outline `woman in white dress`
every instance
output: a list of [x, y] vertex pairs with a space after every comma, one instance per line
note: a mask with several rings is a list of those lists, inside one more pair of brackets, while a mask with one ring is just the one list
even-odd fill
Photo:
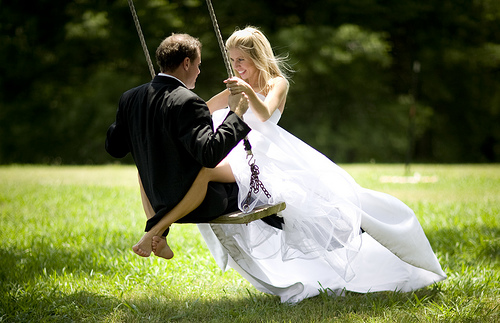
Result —
[[[282, 302], [294, 303], [319, 294], [321, 290], [338, 295], [345, 290], [357, 292], [394, 291], [411, 291], [445, 279], [445, 275], [413, 211], [401, 201], [389, 195], [360, 187], [349, 174], [323, 155], [277, 125], [285, 106], [288, 83], [266, 37], [256, 28], [248, 27], [233, 33], [226, 44], [236, 77], [226, 80], [228, 88], [207, 102], [213, 114], [215, 128], [224, 119], [229, 93], [245, 93], [251, 106], [243, 118], [252, 129], [248, 136], [256, 162], [260, 170], [260, 179], [272, 197], [268, 198], [262, 190], [253, 197], [250, 209], [258, 205], [284, 201], [287, 207], [279, 214], [284, 221], [281, 229], [261, 221], [254, 221], [248, 224], [199, 224], [199, 229], [216, 261], [223, 270], [234, 268], [260, 291], [280, 296]], [[186, 196], [167, 216], [183, 216], [198, 206], [204, 198], [208, 181], [237, 182], [240, 194], [239, 201], [241, 206], [249, 191], [250, 171], [245, 150], [240, 143], [219, 166], [213, 169], [203, 169]], [[155, 236], [153, 240], [153, 251], [158, 256], [170, 259], [173, 255], [165, 240]]]

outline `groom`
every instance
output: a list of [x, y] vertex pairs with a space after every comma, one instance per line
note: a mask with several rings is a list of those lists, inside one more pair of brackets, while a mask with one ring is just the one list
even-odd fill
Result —
[[[139, 173], [139, 178], [155, 214], [147, 223], [146, 232], [152, 227], [184, 197], [202, 167], [214, 168], [251, 129], [240, 119], [249, 107], [245, 97], [238, 95], [229, 97], [230, 112], [218, 129], [214, 132], [211, 116], [207, 104], [192, 91], [200, 71], [201, 57], [201, 44], [198, 39], [186, 34], [172, 34], [161, 43], [156, 52], [156, 58], [161, 72], [150, 82], [125, 92], [120, 99], [115, 121], [108, 129], [106, 141], [106, 151], [115, 158], [122, 158], [131, 153]], [[207, 222], [225, 213], [237, 210], [237, 184], [211, 183], [204, 202], [194, 211], [183, 218], [182, 222], [200, 223]]]

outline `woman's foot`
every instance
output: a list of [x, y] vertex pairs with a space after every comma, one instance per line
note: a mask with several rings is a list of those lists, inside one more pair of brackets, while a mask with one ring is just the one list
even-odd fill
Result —
[[137, 244], [132, 247], [133, 251], [138, 255], [142, 257], [149, 257], [153, 249], [152, 244], [152, 240], [151, 236], [146, 233]]
[[169, 259], [173, 258], [174, 254], [170, 247], [168, 245], [165, 237], [155, 236], [152, 239], [152, 249], [154, 253], [156, 256], [164, 258], [168, 260]]

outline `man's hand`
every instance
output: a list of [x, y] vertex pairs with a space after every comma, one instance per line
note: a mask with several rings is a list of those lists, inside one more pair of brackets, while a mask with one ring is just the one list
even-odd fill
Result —
[[241, 118], [246, 111], [247, 111], [249, 106], [248, 104], [248, 100], [247, 96], [243, 93], [239, 93], [241, 94], [230, 94], [228, 100], [228, 104], [232, 112], [233, 111], [234, 112]]

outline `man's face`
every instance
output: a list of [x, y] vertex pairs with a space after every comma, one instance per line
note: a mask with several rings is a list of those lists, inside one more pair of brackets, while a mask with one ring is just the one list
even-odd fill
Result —
[[192, 61], [190, 61], [190, 64], [188, 70], [187, 69], [186, 86], [190, 89], [194, 89], [195, 87], [196, 79], [200, 73], [201, 57], [201, 53], [199, 49], [197, 58]]

